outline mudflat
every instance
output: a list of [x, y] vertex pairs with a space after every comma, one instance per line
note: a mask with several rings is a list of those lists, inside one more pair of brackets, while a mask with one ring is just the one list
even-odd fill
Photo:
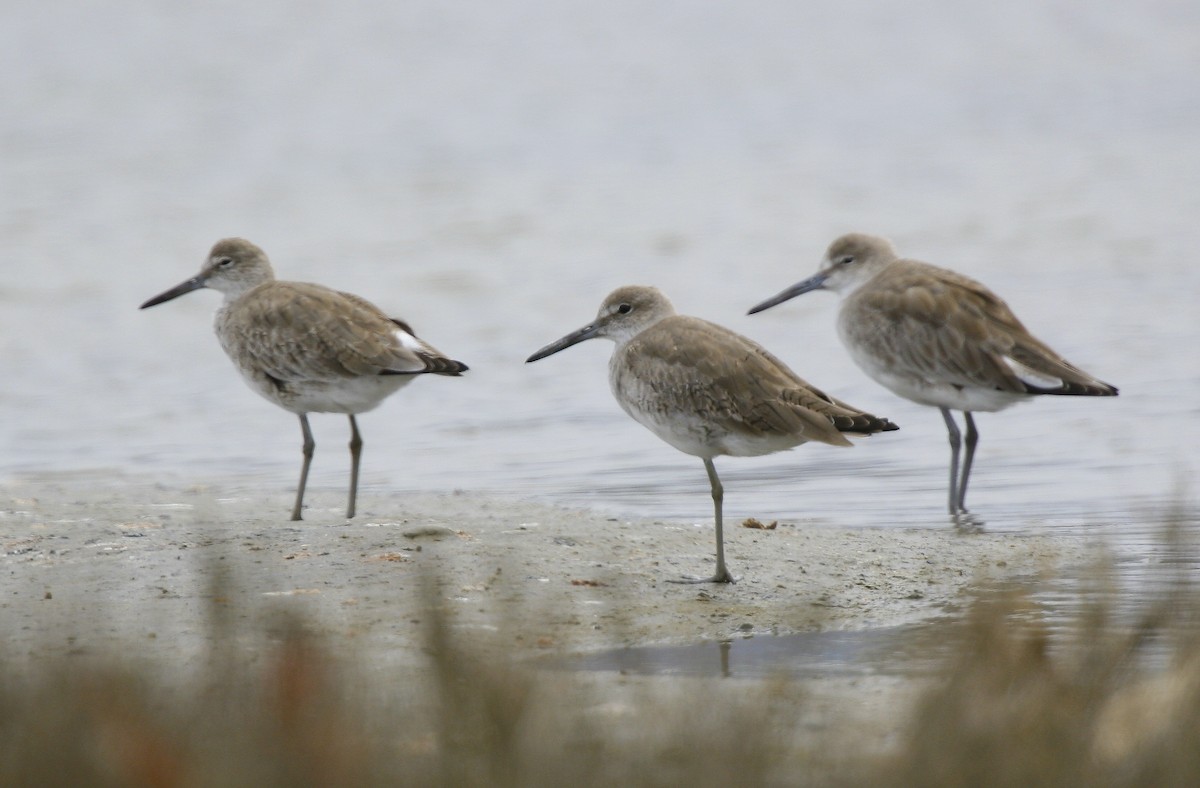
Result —
[[57, 654], [124, 653], [135, 643], [143, 656], [184, 667], [208, 651], [214, 606], [247, 624], [277, 609], [298, 613], [321, 635], [380, 665], [418, 664], [422, 659], [422, 624], [433, 604], [458, 628], [504, 631], [512, 657], [758, 635], [895, 625], [938, 615], [960, 602], [965, 590], [977, 581], [1032, 575], [1080, 560], [1082, 546], [1061, 538], [1008, 534], [963, 534], [945, 529], [843, 529], [789, 522], [763, 523], [730, 519], [726, 539], [731, 570], [741, 579], [735, 584], [676, 585], [671, 578], [712, 572], [712, 523], [620, 519], [604, 514], [455, 492], [397, 496], [370, 490], [361, 496], [359, 517], [346, 521], [342, 490], [314, 490], [303, 522], [288, 521], [288, 490], [247, 493], [246, 485], [174, 487], [143, 478], [89, 473], [26, 478], [0, 486], [1, 612], [9, 656], [39, 659]]

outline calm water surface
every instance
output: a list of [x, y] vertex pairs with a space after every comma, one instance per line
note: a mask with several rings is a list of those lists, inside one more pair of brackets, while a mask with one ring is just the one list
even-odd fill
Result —
[[[1077, 364], [1122, 388], [1119, 399], [1050, 398], [979, 417], [982, 440], [969, 498], [993, 531], [1076, 533], [1111, 541], [1139, 588], [1153, 586], [1154, 567], [1192, 562], [1161, 547], [1161, 514], [1178, 500], [1193, 527], [1200, 465], [1200, 221], [1200, 5], [1170, 2], [1072, 4], [1021, 0], [998, 7], [927, 0], [884, 11], [869, 2], [700, 4], [484, 2], [212, 3], [189, 9], [121, 0], [61, 13], [40, 2], [17, 0], [0, 30], [0, 241], [1, 477], [62, 471], [137, 474], [271, 496], [285, 512], [300, 461], [297, 420], [253, 395], [232, 370], [210, 330], [218, 295], [205, 291], [143, 313], [137, 304], [194, 273], [217, 237], [242, 234], [266, 247], [282, 277], [318, 281], [367, 296], [472, 368], [467, 378], [421, 380], [361, 420], [366, 442], [363, 486], [376, 492], [459, 488], [653, 517], [705, 521], [712, 511], [701, 463], [662, 444], [619, 411], [606, 386], [607, 343], [592, 342], [527, 367], [528, 353], [590, 320], [606, 292], [623, 283], [657, 284], [686, 312], [717, 321], [764, 343], [813, 383], [903, 427], [847, 450], [815, 445], [767, 458], [719, 460], [729, 516], [848, 526], [949, 529], [942, 513], [948, 449], [940, 416], [878, 388], [849, 361], [833, 333], [837, 298], [817, 292], [752, 318], [745, 309], [813, 271], [828, 241], [848, 229], [888, 234], [905, 253], [965, 271], [1003, 294], [1029, 327]], [[343, 490], [348, 466], [344, 417], [317, 415], [313, 487]]]

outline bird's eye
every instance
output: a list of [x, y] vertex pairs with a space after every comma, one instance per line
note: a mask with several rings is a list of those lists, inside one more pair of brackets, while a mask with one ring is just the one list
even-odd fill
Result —
[[855, 258], [851, 255], [846, 255], [841, 257], [837, 261], [837, 265], [843, 266], [851, 264]]
[[629, 314], [632, 310], [632, 306], [627, 303], [623, 303], [618, 306], [617, 311], [620, 314]]
[[233, 259], [229, 257], [223, 257], [217, 260], [217, 265], [223, 268], [227, 268], [231, 267], [233, 263]]

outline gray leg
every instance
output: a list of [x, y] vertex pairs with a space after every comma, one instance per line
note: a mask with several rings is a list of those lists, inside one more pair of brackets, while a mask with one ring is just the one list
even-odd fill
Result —
[[709, 578], [688, 578], [672, 582], [698, 583], [708, 582], [733, 583], [737, 581], [726, 568], [723, 544], [723, 488], [716, 471], [715, 466], [710, 458], [704, 458], [703, 460], [709, 479], [714, 506], [715, 520], [717, 566], [714, 575]]
[[948, 512], [954, 516], [960, 512], [960, 498], [958, 493], [959, 475], [959, 458], [961, 446], [961, 434], [955, 422], [949, 409], [943, 407], [939, 409], [942, 414], [949, 433], [949, 441], [951, 449], [951, 458], [949, 480]]
[[356, 510], [356, 500], [361, 452], [363, 444], [357, 425], [355, 416], [350, 413], [349, 417], [352, 433], [349, 445], [352, 462], [351, 467], [349, 500], [346, 518], [354, 518]]
[[969, 477], [972, 467], [975, 450], [979, 436], [971, 412], [964, 411], [966, 428], [965, 443], [966, 452], [964, 456], [961, 477], [958, 487], [958, 509], [962, 512], [967, 512], [965, 505], [965, 499]]
[[299, 414], [304, 439], [302, 449], [304, 458], [296, 498], [291, 518], [294, 522], [302, 520], [301, 513], [308, 473], [315, 448], [315, 445], [306, 414]]

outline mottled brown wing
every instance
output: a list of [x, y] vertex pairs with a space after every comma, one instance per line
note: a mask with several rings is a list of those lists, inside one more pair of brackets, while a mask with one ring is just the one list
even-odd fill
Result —
[[[676, 401], [663, 403], [663, 408], [686, 407], [729, 429], [761, 435], [794, 435], [834, 445], [851, 445], [840, 432], [861, 414], [806, 383], [760, 345], [723, 327], [694, 318], [678, 316], [660, 322], [631, 341], [626, 358], [642, 379], [662, 381], [662, 389]], [[859, 422], [864, 431], [879, 431], [870, 429], [864, 420]]]
[[867, 348], [885, 364], [927, 381], [1024, 393], [1025, 386], [1001, 358], [1013, 349], [1012, 333], [1026, 331], [1004, 302], [979, 283], [950, 271], [908, 262], [885, 269], [872, 283], [847, 298], [846, 328], [860, 347]]
[[[397, 328], [408, 338], [404, 341], [398, 341], [402, 351], [406, 351], [405, 360], [408, 352], [415, 356], [426, 365], [422, 371], [440, 375], [457, 376], [468, 369], [466, 364], [450, 358], [425, 341], [418, 338], [414, 329], [405, 321], [392, 317], [385, 317], [392, 325], [391, 331], [394, 337]], [[338, 293], [365, 309], [382, 316], [382, 312], [367, 300], [354, 294], [342, 292]], [[404, 361], [405, 366], [398, 367], [394, 366], [389, 367], [379, 374], [410, 374], [411, 370], [407, 370], [407, 361]]]
[[[1081, 393], [1070, 389], [1088, 386], [1112, 389], [1073, 366], [1030, 333], [1003, 300], [979, 282], [952, 271], [909, 260], [885, 270], [871, 286], [851, 295], [856, 337], [883, 359], [891, 359], [896, 366], [931, 381], [1020, 393], [1048, 392]], [[1049, 383], [1049, 390], [1021, 377], [1011, 361], [1042, 377], [1062, 381], [1062, 385]]]
[[313, 284], [276, 282], [272, 287], [247, 294], [238, 306], [239, 330], [245, 338], [241, 351], [253, 356], [257, 366], [278, 380], [335, 380], [377, 374], [426, 372], [429, 366], [416, 352], [403, 346], [395, 334], [397, 327], [380, 311], [364, 300]]

